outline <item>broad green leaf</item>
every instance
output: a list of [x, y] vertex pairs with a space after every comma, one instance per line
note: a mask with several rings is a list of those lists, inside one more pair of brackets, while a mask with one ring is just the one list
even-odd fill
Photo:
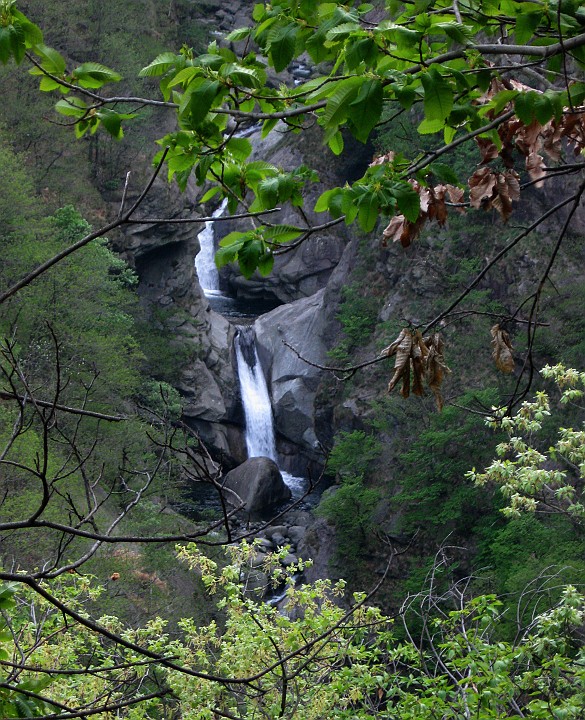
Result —
[[148, 65], [141, 69], [137, 76], [142, 77], [146, 77], [159, 76], [164, 74], [179, 63], [182, 59], [182, 57], [170, 52], [166, 52], [159, 55]]
[[[66, 63], [63, 57], [54, 49], [43, 45], [37, 45], [34, 50], [35, 54], [41, 58], [41, 65], [43, 69], [52, 74], [61, 77], [65, 74], [66, 68]], [[43, 72], [37, 68], [33, 68], [29, 72], [34, 75], [39, 75]]]
[[188, 110], [189, 115], [191, 120], [194, 125], [199, 125], [203, 120], [209, 111], [221, 87], [220, 81], [204, 79], [193, 91], [190, 95]]
[[340, 24], [329, 30], [326, 34], [326, 40], [338, 40], [347, 37], [353, 33], [361, 30], [361, 25], [357, 22], [349, 22]]
[[277, 177], [273, 177], [271, 178], [266, 178], [260, 182], [257, 188], [257, 193], [264, 209], [272, 209], [278, 204], [279, 194], [278, 192], [279, 188], [279, 181]]
[[226, 149], [231, 153], [236, 160], [243, 161], [249, 157], [252, 151], [252, 144], [247, 138], [231, 137], [226, 145]]
[[241, 245], [249, 235], [249, 233], [238, 231], [231, 232], [220, 240], [219, 245], [221, 247], [229, 247], [235, 245]]
[[287, 67], [294, 57], [299, 26], [295, 23], [291, 23], [286, 25], [273, 28], [270, 32], [268, 38], [268, 52], [273, 65], [276, 71], [280, 72]]
[[121, 139], [124, 133], [121, 125], [122, 117], [117, 113], [107, 108], [103, 108], [96, 113], [108, 133], [116, 139]]
[[398, 208], [403, 215], [411, 222], [416, 222], [420, 213], [420, 198], [418, 194], [409, 183], [401, 183], [392, 186], [392, 192], [397, 202]]
[[12, 11], [12, 15], [24, 30], [25, 36], [26, 47], [31, 48], [43, 43], [43, 35], [41, 29], [33, 23], [20, 11], [14, 8]]
[[528, 43], [532, 38], [536, 29], [539, 25], [543, 17], [543, 13], [541, 9], [536, 11], [519, 13], [516, 18], [516, 22], [514, 31], [516, 43], [522, 45]]
[[43, 92], [51, 92], [63, 88], [62, 84], [48, 76], [44, 75], [40, 78], [39, 89]]
[[0, 60], [3, 64], [7, 64], [11, 58], [12, 52], [11, 30], [11, 26], [4, 27], [0, 26]]
[[433, 31], [436, 29], [440, 29], [453, 41], [464, 45], [468, 44], [471, 38], [472, 34], [468, 27], [458, 22], [443, 22], [433, 25]]
[[445, 120], [437, 119], [429, 119], [425, 118], [419, 125], [417, 129], [419, 134], [432, 134], [438, 132], [444, 128], [445, 124]]
[[374, 40], [369, 36], [364, 38], [357, 38], [352, 42], [348, 42], [345, 54], [345, 61], [348, 69], [352, 70], [358, 67], [361, 62], [365, 62], [366, 66], [370, 66], [375, 65], [378, 57], [378, 48]]
[[203, 71], [200, 67], [188, 66], [179, 71], [179, 72], [167, 81], [167, 87], [171, 88], [177, 85], [182, 84], [186, 85], [197, 76], [201, 75]]
[[73, 82], [77, 81], [80, 86], [87, 88], [101, 88], [105, 83], [112, 82], [119, 82], [122, 76], [110, 68], [95, 62], [86, 62], [76, 68], [72, 74]]
[[379, 214], [380, 210], [378, 202], [376, 198], [373, 194], [367, 194], [361, 198], [361, 201], [358, 208], [358, 222], [361, 228], [366, 232], [371, 232], [374, 228], [379, 218]]
[[360, 87], [365, 80], [363, 77], [352, 77], [340, 82], [327, 102], [322, 118], [323, 126], [336, 126], [342, 123], [348, 116], [350, 103], [356, 98]]
[[267, 277], [271, 272], [273, 268], [274, 264], [274, 257], [271, 251], [268, 248], [258, 259], [257, 269], [263, 277]]
[[202, 204], [207, 202], [221, 191], [221, 188], [218, 186], [214, 186], [207, 191], [199, 201]]
[[15, 20], [12, 24], [3, 29], [8, 31], [10, 50], [15, 61], [18, 65], [23, 59], [26, 51], [25, 34], [24, 29], [21, 23]]
[[366, 142], [371, 131], [380, 119], [383, 107], [383, 89], [382, 84], [379, 80], [367, 78], [361, 85], [356, 99], [351, 102], [348, 107], [348, 116], [352, 123], [351, 128], [353, 135], [364, 144]]
[[261, 85], [260, 79], [256, 70], [244, 67], [235, 63], [223, 64], [220, 70], [220, 75], [231, 82], [232, 84], [248, 88], [258, 89]]
[[215, 256], [215, 263], [219, 270], [220, 269], [231, 262], [233, 262], [236, 260], [239, 246], [234, 245], [227, 247], [221, 247], [216, 251]]
[[236, 28], [227, 35], [226, 34], [225, 40], [231, 42], [237, 42], [245, 39], [251, 35], [252, 28], [248, 27]]
[[324, 212], [330, 209], [330, 202], [334, 196], [339, 196], [342, 192], [341, 188], [333, 188], [322, 193], [318, 199], [314, 207], [314, 211], [318, 213]]
[[259, 259], [265, 254], [266, 250], [264, 242], [254, 234], [250, 239], [246, 240], [238, 252], [237, 258], [240, 270], [246, 279], [250, 279], [254, 272], [258, 266]]
[[261, 134], [262, 139], [266, 138], [271, 131], [275, 128], [279, 121], [278, 119], [268, 119], [263, 122]]
[[303, 230], [297, 227], [289, 225], [276, 225], [274, 226], [266, 226], [263, 231], [264, 238], [280, 243], [288, 242], [297, 239], [302, 234]]
[[55, 105], [55, 110], [62, 115], [80, 118], [84, 116], [87, 111], [87, 104], [82, 100], [73, 96], [70, 96], [66, 99], [59, 100]]
[[426, 73], [422, 74], [421, 80], [424, 90], [424, 111], [426, 120], [445, 120], [449, 115], [453, 106], [453, 91], [450, 84], [443, 78], [438, 70], [433, 65]]
[[344, 142], [342, 134], [338, 129], [328, 138], [327, 143], [329, 147], [334, 154], [338, 156], [343, 152], [344, 146]]

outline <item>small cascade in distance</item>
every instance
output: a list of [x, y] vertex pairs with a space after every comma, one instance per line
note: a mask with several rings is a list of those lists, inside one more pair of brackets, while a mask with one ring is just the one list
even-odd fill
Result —
[[[215, 241], [214, 220], [208, 220], [199, 234], [200, 250], [195, 259], [195, 265], [199, 282], [206, 296], [220, 294], [220, 289], [219, 274], [215, 262]], [[211, 217], [215, 218], [220, 217], [224, 212], [227, 205], [227, 197], [213, 213]]]
[[[276, 448], [274, 424], [271, 401], [263, 370], [256, 350], [255, 333], [253, 326], [239, 326], [234, 342], [235, 346], [239, 380], [246, 425], [245, 435], [248, 457], [268, 457], [278, 464], [278, 458]], [[279, 468], [284, 481], [292, 491], [293, 498], [297, 498], [302, 495], [305, 483], [303, 479], [292, 475]]]

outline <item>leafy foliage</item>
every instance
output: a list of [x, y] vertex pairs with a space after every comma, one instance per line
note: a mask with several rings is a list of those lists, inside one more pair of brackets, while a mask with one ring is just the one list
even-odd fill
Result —
[[[322, 129], [324, 142], [335, 154], [344, 151], [343, 129], [365, 144], [388, 113], [413, 113], [421, 139], [435, 135], [444, 144], [438, 152], [387, 153], [351, 185], [326, 190], [314, 209], [372, 232], [381, 215], [396, 216], [385, 236], [410, 245], [426, 220], [446, 221], [446, 194], [455, 205], [496, 210], [506, 221], [520, 195], [518, 160], [524, 160], [524, 169], [536, 183], [548, 176], [544, 155], [557, 163], [566, 142], [578, 153], [585, 145], [582, 103], [585, 93], [585, 83], [568, 79], [564, 86], [540, 88], [503, 76], [497, 60], [506, 53], [517, 59], [519, 69], [528, 57], [544, 72], [559, 72], [564, 54], [570, 51], [577, 65], [585, 59], [579, 3], [569, 2], [557, 13], [556, 7], [491, 0], [460, 8], [440, 0], [413, 5], [391, 2], [378, 14], [370, 4], [311, 3], [281, 0], [275, 5], [255, 5], [250, 26], [236, 29], [226, 39], [231, 47], [215, 40], [200, 55], [185, 47], [178, 53], [162, 52], [139, 72], [142, 78], [159, 78], [163, 106], [177, 111], [179, 128], [162, 138], [169, 175], [184, 189], [192, 172], [200, 185], [214, 183], [234, 211], [240, 202], [259, 210], [287, 202], [300, 207], [304, 203], [299, 169], [283, 170], [249, 160], [250, 142], [235, 135], [227, 120], [231, 117], [238, 128], [245, 121], [262, 120], [264, 135], [273, 132], [280, 119], [297, 133], [307, 118], [314, 117]], [[108, 84], [121, 81], [117, 72], [94, 60], [71, 68], [63, 55], [43, 44], [41, 31], [16, 9], [15, 2], [4, 0], [0, 60], [22, 62], [27, 51], [34, 60], [33, 74], [41, 76], [41, 90], [63, 93], [55, 109], [73, 120], [78, 137], [102, 128], [114, 138], [122, 138], [123, 126], [134, 117], [131, 101], [127, 111], [98, 92]], [[220, 263], [238, 261], [247, 277], [257, 268], [266, 273], [273, 264], [268, 249], [295, 239], [303, 233], [270, 235], [271, 223], [258, 221], [255, 231], [239, 234], [220, 255]], [[438, 157], [469, 141], [476, 141], [483, 165], [467, 181], [453, 174]], [[314, 77], [295, 87], [268, 83], [269, 70], [280, 74], [306, 52], [315, 67]], [[508, 39], [502, 44], [491, 42], [496, 36]]]
[[[545, 391], [537, 392], [534, 402], [525, 401], [515, 415], [511, 417], [504, 415], [496, 409], [494, 415], [486, 421], [491, 427], [502, 428], [508, 436], [507, 441], [496, 446], [499, 459], [495, 461], [482, 473], [472, 471], [467, 475], [477, 486], [495, 482], [506, 499], [507, 504], [503, 511], [507, 517], [518, 517], [525, 512], [538, 512], [538, 508], [566, 513], [577, 522], [581, 523], [585, 512], [581, 498], [581, 490], [585, 469], [585, 431], [560, 427], [556, 441], [546, 454], [537, 448], [538, 433], [542, 430], [543, 421], [551, 414], [550, 398]], [[561, 391], [560, 403], [565, 405], [579, 400], [584, 396], [585, 374], [558, 365], [553, 367], [547, 366], [541, 371], [544, 378], [553, 379]]]

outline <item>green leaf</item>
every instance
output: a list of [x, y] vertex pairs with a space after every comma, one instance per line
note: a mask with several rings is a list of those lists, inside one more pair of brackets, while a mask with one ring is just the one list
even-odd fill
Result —
[[[65, 73], [66, 67], [66, 63], [63, 57], [54, 49], [43, 45], [37, 45], [33, 51], [41, 58], [41, 67], [48, 72], [61, 78]], [[37, 68], [30, 69], [30, 74], [37, 75], [41, 75], [42, 71]]]
[[366, 66], [374, 65], [378, 57], [378, 48], [374, 40], [369, 36], [364, 38], [356, 38], [353, 42], [349, 42], [345, 54], [345, 61], [348, 69], [352, 70], [359, 66], [361, 62], [365, 62]]
[[303, 230], [297, 227], [289, 225], [277, 225], [273, 226], [266, 226], [263, 230], [263, 235], [265, 239], [269, 239], [275, 242], [282, 243], [288, 242], [297, 239], [302, 234]]
[[87, 107], [84, 101], [73, 96], [70, 96], [66, 99], [59, 100], [55, 105], [55, 110], [62, 115], [79, 118], [84, 116], [87, 111]]
[[223, 64], [220, 70], [220, 75], [231, 82], [232, 84], [244, 87], [256, 89], [260, 88], [262, 84], [260, 79], [256, 70], [244, 67], [235, 63]]
[[314, 207], [314, 211], [318, 213], [325, 212], [330, 209], [330, 202], [335, 196], [339, 196], [342, 192], [341, 188], [333, 188], [322, 193], [318, 199]]
[[226, 149], [230, 152], [235, 159], [241, 161], [245, 161], [250, 155], [252, 151], [252, 143], [246, 138], [231, 137], [226, 145]]
[[361, 197], [358, 212], [358, 222], [361, 228], [366, 232], [371, 232], [374, 228], [379, 218], [379, 213], [380, 209], [377, 199], [373, 193], [370, 193]]
[[12, 54], [12, 47], [10, 27], [12, 26], [4, 27], [0, 26], [0, 61], [4, 64], [8, 63]]
[[327, 102], [322, 118], [322, 122], [325, 127], [330, 126], [338, 126], [347, 118], [350, 103], [356, 98], [361, 85], [366, 79], [362, 77], [352, 77], [338, 83], [333, 93]]
[[432, 163], [429, 167], [429, 169], [440, 182], [456, 185], [459, 183], [459, 179], [457, 175], [450, 165], [438, 161]]
[[267, 249], [264, 254], [259, 257], [258, 260], [257, 268], [261, 275], [264, 277], [268, 276], [271, 272], [273, 268], [274, 264], [274, 257], [271, 251]]
[[278, 204], [279, 194], [279, 181], [277, 177], [273, 177], [271, 178], [267, 178], [261, 181], [258, 186], [257, 191], [258, 196], [262, 204], [263, 209], [272, 209]]
[[147, 77], [160, 76], [164, 74], [184, 59], [182, 57], [170, 52], [166, 52], [159, 55], [148, 65], [141, 69], [137, 76], [142, 77]]
[[87, 88], [101, 88], [105, 83], [112, 82], [119, 82], [121, 79], [121, 75], [105, 66], [95, 62], [86, 62], [75, 69], [72, 74], [73, 82], [77, 81], [80, 86]]
[[536, 116], [535, 107], [539, 94], [534, 91], [527, 92], [518, 94], [514, 101], [514, 105], [516, 116], [526, 125], [530, 125]]
[[219, 243], [219, 247], [229, 247], [235, 245], [241, 245], [250, 234], [246, 232], [236, 231], [232, 231], [227, 235], [222, 238]]
[[170, 88], [180, 84], [187, 86], [194, 78], [201, 75], [203, 71], [200, 67], [189, 66], [182, 69], [175, 75], [166, 82], [166, 87]]
[[426, 120], [445, 120], [451, 112], [453, 105], [453, 91], [450, 84], [444, 79], [436, 68], [433, 65], [428, 71], [421, 76], [421, 80], [424, 90], [424, 111]]
[[116, 112], [106, 108], [103, 108], [96, 113], [108, 133], [117, 140], [122, 139], [123, 135], [124, 135], [121, 123], [122, 123], [123, 116]]
[[297, 38], [299, 27], [296, 23], [281, 26], [277, 26], [270, 31], [268, 38], [268, 51], [274, 67], [277, 72], [284, 70], [294, 58]]
[[249, 37], [253, 29], [249, 27], [236, 28], [227, 35], [226, 34], [225, 40], [231, 42], [237, 42], [245, 39]]
[[452, 41], [465, 45], [469, 43], [471, 35], [470, 29], [465, 25], [455, 22], [445, 22], [439, 23], [433, 26], [433, 30], [436, 28], [442, 30]]
[[338, 130], [328, 138], [327, 143], [329, 147], [334, 154], [338, 156], [343, 152], [344, 146], [344, 142], [342, 133]]
[[348, 111], [348, 116], [352, 123], [351, 128], [353, 135], [364, 144], [366, 142], [371, 131], [379, 121], [383, 107], [383, 90], [382, 83], [377, 79], [366, 79], [360, 87], [356, 99], [349, 104]]
[[218, 186], [213, 186], [215, 187], [210, 188], [202, 197], [198, 202], [202, 204], [207, 202], [221, 191], [221, 188]]
[[216, 97], [221, 87], [220, 81], [205, 79], [202, 80], [190, 95], [188, 110], [189, 116], [194, 126], [199, 125], [203, 120], [211, 108]]
[[266, 249], [261, 239], [254, 235], [242, 245], [238, 252], [237, 258], [240, 270], [246, 279], [250, 279], [258, 266], [260, 258], [265, 255]]
[[420, 212], [420, 198], [418, 194], [409, 183], [401, 183], [392, 186], [392, 193], [396, 199], [399, 211], [410, 221], [414, 223], [418, 219]]
[[524, 45], [533, 38], [534, 32], [539, 25], [543, 17], [543, 13], [540, 9], [536, 11], [519, 13], [516, 18], [516, 23], [514, 31], [516, 43], [520, 45]]
[[444, 128], [445, 124], [445, 120], [437, 119], [433, 119], [433, 120], [425, 118], [419, 125], [417, 129], [419, 134], [432, 134], [438, 132]]

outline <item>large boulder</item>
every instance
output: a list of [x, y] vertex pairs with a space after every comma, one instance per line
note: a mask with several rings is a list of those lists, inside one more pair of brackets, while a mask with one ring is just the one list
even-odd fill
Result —
[[304, 475], [308, 464], [322, 465], [324, 460], [315, 421], [316, 417], [315, 400], [324, 371], [319, 366], [328, 365], [327, 353], [334, 344], [340, 326], [336, 318], [341, 291], [355, 255], [355, 244], [351, 243], [345, 249], [344, 254], [325, 288], [311, 296], [282, 306], [260, 317], [255, 324], [257, 350], [270, 387], [277, 438], [278, 449], [283, 459], [283, 466], [285, 470], [294, 474]]
[[244, 510], [249, 513], [259, 513], [275, 504], [289, 500], [291, 496], [291, 491], [284, 481], [276, 463], [268, 457], [256, 457], [250, 458], [240, 465], [226, 474], [223, 485], [230, 492], [226, 492], [225, 496], [228, 503], [235, 507], [239, 505], [240, 498], [245, 505]]

